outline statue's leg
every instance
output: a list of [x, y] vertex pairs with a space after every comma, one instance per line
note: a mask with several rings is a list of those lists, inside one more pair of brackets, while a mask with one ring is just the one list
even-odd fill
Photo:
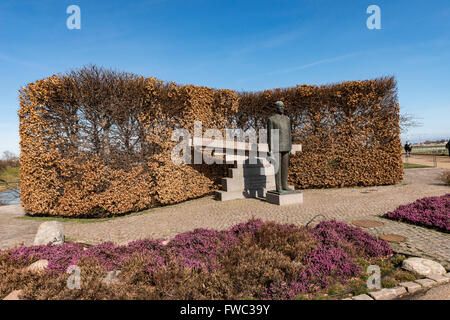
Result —
[[282, 189], [285, 190], [290, 190], [290, 188], [288, 186], [288, 176], [289, 156], [289, 152], [282, 152], [280, 156], [281, 168], [281, 177]]
[[283, 191], [282, 190], [282, 175], [281, 171], [282, 167], [281, 160], [281, 153], [278, 153], [278, 154], [275, 159], [278, 163], [278, 169], [275, 173], [275, 178], [276, 190], [279, 192]]

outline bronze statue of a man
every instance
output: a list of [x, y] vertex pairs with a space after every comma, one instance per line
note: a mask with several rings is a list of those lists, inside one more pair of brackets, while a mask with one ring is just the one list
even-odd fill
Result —
[[[267, 125], [269, 152], [269, 156], [275, 156], [275, 158], [278, 162], [278, 166], [276, 168], [275, 179], [277, 192], [281, 193], [284, 191], [292, 191], [292, 189], [288, 187], [288, 177], [289, 155], [292, 148], [291, 125], [290, 117], [284, 115], [284, 103], [278, 100], [275, 104], [276, 113], [268, 119]], [[278, 141], [279, 149], [274, 151], [274, 144], [277, 141], [272, 141], [273, 138], [271, 134], [271, 129], [278, 129]], [[275, 153], [279, 152], [279, 158]]]

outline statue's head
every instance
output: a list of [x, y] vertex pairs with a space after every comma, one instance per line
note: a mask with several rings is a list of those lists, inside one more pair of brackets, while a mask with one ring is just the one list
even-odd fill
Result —
[[279, 101], [275, 102], [275, 107], [278, 114], [283, 114], [284, 112], [284, 103], [282, 101]]

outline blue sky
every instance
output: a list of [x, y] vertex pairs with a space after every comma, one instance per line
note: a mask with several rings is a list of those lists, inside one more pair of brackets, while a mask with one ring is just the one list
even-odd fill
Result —
[[[239, 90], [258, 90], [302, 84], [323, 84], [393, 75], [398, 79], [399, 98], [402, 110], [420, 117], [423, 126], [410, 130], [405, 139], [450, 138], [450, 2], [446, 0], [421, 1], [415, 0], [364, 1], [354, 0], [299, 0], [295, 1], [211, 0], [79, 0], [2, 0], [0, 6], [0, 151], [9, 150], [18, 153], [18, 89], [30, 82], [88, 64], [94, 64], [184, 84], [192, 84]], [[374, 4], [381, 8], [381, 30], [370, 30], [366, 27], [367, 7]], [[68, 30], [66, 7], [74, 4], [81, 8], [81, 30]]]

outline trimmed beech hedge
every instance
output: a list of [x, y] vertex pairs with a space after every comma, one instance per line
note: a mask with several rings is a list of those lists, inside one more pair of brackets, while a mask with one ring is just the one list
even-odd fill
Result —
[[31, 83], [20, 90], [21, 199], [27, 213], [85, 217], [117, 215], [163, 205], [176, 203], [208, 194], [218, 188], [219, 178], [226, 175], [227, 165], [176, 165], [171, 162], [170, 153], [175, 143], [170, 140], [174, 128], [186, 128], [193, 134], [194, 121], [202, 121], [204, 130], [211, 128], [265, 128], [266, 119], [274, 111], [268, 106], [276, 100], [284, 100], [287, 114], [291, 117], [294, 143], [303, 144], [303, 152], [291, 158], [289, 181], [298, 188], [310, 188], [381, 185], [398, 183], [403, 175], [396, 83], [393, 77], [320, 86], [302, 86], [251, 93], [161, 82], [156, 79], [98, 68], [94, 66], [51, 77]]

